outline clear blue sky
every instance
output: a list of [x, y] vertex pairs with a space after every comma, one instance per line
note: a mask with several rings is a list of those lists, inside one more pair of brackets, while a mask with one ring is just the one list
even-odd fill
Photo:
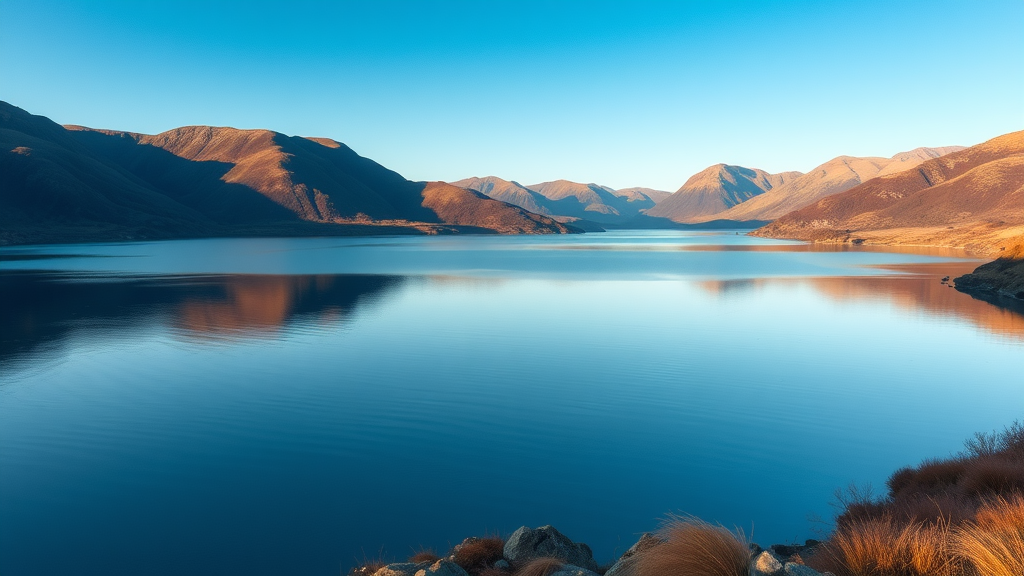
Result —
[[58, 122], [153, 133], [189, 123], [267, 128], [290, 134], [332, 137], [414, 180], [448, 180], [492, 174], [526, 183], [562, 178], [621, 187], [641, 185], [674, 191], [691, 173], [721, 161], [774, 171], [807, 170], [836, 155], [886, 155], [924, 145], [972, 144], [1024, 127], [1024, 1], [1010, 0], [694, 2], [467, 2], [139, 2], [0, 0], [0, 98]]

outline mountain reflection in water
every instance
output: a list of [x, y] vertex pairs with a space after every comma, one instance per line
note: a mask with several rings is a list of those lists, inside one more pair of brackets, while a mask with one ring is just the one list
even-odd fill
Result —
[[91, 337], [123, 338], [138, 330], [160, 325], [167, 326], [175, 336], [185, 339], [216, 340], [272, 337], [285, 327], [328, 328], [343, 322], [357, 306], [380, 297], [403, 282], [403, 277], [360, 275], [220, 275], [137, 277], [86, 276], [49, 273], [18, 272], [0, 275], [0, 290], [5, 296], [0, 303], [0, 322], [5, 327], [0, 342], [0, 363], [36, 353], [60, 348], [62, 342], [76, 334], [84, 333]]
[[965, 320], [991, 333], [1016, 340], [1024, 340], [1024, 314], [977, 299], [953, 289], [951, 283], [942, 283], [941, 278], [948, 276], [952, 278], [972, 271], [978, 264], [971, 262], [945, 262], [934, 264], [887, 265], [885, 269], [895, 273], [890, 275], [838, 277], [782, 278], [701, 281], [696, 284], [709, 293], [723, 297], [738, 296], [772, 284], [794, 284], [810, 286], [818, 292], [836, 301], [885, 301], [904, 311], [952, 319]]

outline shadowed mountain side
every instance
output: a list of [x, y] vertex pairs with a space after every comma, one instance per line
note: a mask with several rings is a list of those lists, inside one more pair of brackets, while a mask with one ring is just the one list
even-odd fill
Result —
[[889, 244], [922, 244], [961, 247], [980, 253], [998, 255], [999, 248], [1015, 245], [1024, 233], [1024, 132], [1015, 132], [923, 163], [916, 168], [873, 179], [846, 192], [825, 198], [808, 207], [791, 213], [752, 233], [757, 236], [832, 242], [847, 242]]
[[682, 223], [693, 223], [713, 219], [722, 219], [715, 216], [734, 206], [782, 185], [799, 176], [799, 172], [789, 172], [778, 174], [770, 174], [761, 170], [723, 164], [716, 164], [690, 177], [679, 190], [645, 212], [649, 216], [663, 218]]
[[[396, 173], [360, 156], [344, 145], [325, 139], [314, 140], [288, 136], [266, 130], [247, 130], [202, 126], [190, 126], [152, 135], [68, 127], [99, 150], [110, 153], [113, 142], [123, 143], [115, 158], [137, 172], [138, 176], [183, 202], [206, 205], [224, 219], [226, 212], [235, 220], [248, 220], [253, 200], [237, 206], [240, 197], [221, 198], [224, 184], [238, 184], [258, 194], [301, 220], [317, 222], [337, 222], [358, 219], [438, 222], [437, 216], [420, 205], [421, 184], [409, 182]], [[157, 157], [156, 149], [189, 163], [175, 163]], [[220, 174], [212, 173], [202, 165], [211, 162], [223, 166]], [[251, 217], [266, 218], [266, 210], [257, 210]]]
[[69, 242], [88, 240], [160, 239], [210, 236], [269, 235], [286, 236], [499, 231], [505, 233], [563, 232], [570, 229], [520, 209], [476, 194], [428, 195], [452, 220], [424, 204], [426, 183], [411, 182], [331, 139], [290, 137], [271, 131], [198, 126], [183, 127], [152, 135], [59, 125], [0, 101], [0, 243]]
[[197, 212], [152, 189], [129, 172], [95, 154], [77, 141], [63, 128], [44, 117], [31, 115], [23, 110], [0, 102], [0, 243], [13, 243], [32, 239], [40, 232], [53, 231], [61, 235], [65, 229], [76, 227], [116, 229], [125, 234], [162, 236], [174, 233], [201, 234], [209, 230], [212, 223]]
[[827, 277], [800, 279], [778, 279], [707, 281], [698, 283], [705, 290], [727, 297], [731, 294], [757, 290], [772, 284], [804, 284], [837, 301], [888, 301], [898, 308], [935, 317], [950, 317], [966, 320], [986, 331], [1005, 337], [1024, 341], [1024, 310], [1006, 309], [961, 293], [940, 281], [941, 277], [960, 274], [973, 268], [973, 263], [956, 262], [936, 264], [902, 266], [901, 270], [913, 275], [895, 275], [841, 277]]
[[536, 214], [514, 205], [490, 198], [481, 193], [442, 182], [430, 182], [423, 189], [423, 205], [436, 213], [443, 221], [451, 224], [480, 227], [507, 234], [561, 234], [582, 232], [581, 229], [558, 222], [554, 219]]
[[209, 159], [196, 160], [178, 156], [171, 151], [146, 142], [149, 137], [130, 133], [93, 130], [70, 126], [70, 134], [89, 149], [107, 161], [121, 167], [153, 189], [219, 224], [255, 224], [277, 222], [294, 222], [298, 219], [296, 213], [246, 184], [230, 181], [237, 176], [236, 165], [229, 161]]
[[839, 156], [800, 176], [780, 185], [764, 194], [715, 215], [716, 218], [743, 220], [773, 220], [793, 211], [809, 205], [825, 197], [846, 191], [872, 178], [909, 169], [925, 161], [964, 149], [958, 146], [933, 148], [921, 148], [897, 154], [891, 158]]
[[[308, 325], [341, 323], [359, 305], [371, 298], [382, 296], [402, 282], [399, 276], [249, 276], [245, 275], [98, 279], [90, 282], [66, 281], [62, 275], [26, 272], [0, 274], [0, 289], [6, 296], [0, 307], [0, 321], [5, 328], [0, 343], [0, 364], [25, 356], [54, 350], [58, 355], [63, 341], [80, 332], [114, 338], [128, 337], [136, 329], [155, 324], [168, 324], [182, 336], [192, 338], [248, 338], [275, 331], [297, 322]], [[114, 335], [104, 332], [103, 326], [130, 326]]]

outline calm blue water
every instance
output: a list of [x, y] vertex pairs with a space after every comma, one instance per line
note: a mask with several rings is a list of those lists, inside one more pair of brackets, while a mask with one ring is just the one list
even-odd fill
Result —
[[828, 529], [832, 491], [852, 482], [882, 484], [895, 468], [955, 451], [973, 431], [997, 429], [1024, 415], [1024, 318], [944, 287], [937, 278], [964, 273], [977, 263], [947, 255], [831, 249], [723, 234], [657, 231], [554, 237], [469, 237], [219, 240], [6, 248], [0, 250], [0, 574], [111, 574], [269, 574], [336, 575], [365, 557], [403, 557], [423, 545], [441, 550], [467, 536], [548, 523], [592, 546], [599, 561], [611, 560], [669, 512], [687, 512], [744, 529], [763, 544], [813, 537]]

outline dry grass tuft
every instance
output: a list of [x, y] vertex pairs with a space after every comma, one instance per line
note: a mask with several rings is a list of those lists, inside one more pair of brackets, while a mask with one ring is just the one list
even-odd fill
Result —
[[435, 553], [433, 549], [422, 549], [408, 558], [408, 562], [415, 563], [421, 563], [428, 562], [432, 563], [441, 558]]
[[956, 534], [955, 541], [958, 552], [965, 562], [973, 568], [977, 574], [987, 576], [1019, 576], [1024, 574], [1024, 496], [1018, 495], [1009, 498], [998, 498], [989, 502], [981, 507], [974, 522], [966, 524]]
[[878, 518], [850, 524], [837, 531], [812, 559], [811, 565], [820, 571], [830, 571], [840, 576], [956, 576], [961, 574], [950, 544], [952, 535], [950, 525], [946, 523], [902, 523], [890, 518]]
[[565, 564], [560, 558], [541, 557], [530, 561], [515, 572], [515, 576], [548, 576], [560, 570]]
[[664, 542], [640, 554], [638, 558], [638, 574], [664, 576], [747, 576], [751, 557], [750, 549], [743, 536], [736, 534], [720, 525], [715, 525], [693, 517], [670, 517], [660, 532]]
[[472, 576], [476, 576], [499, 560], [503, 558], [504, 540], [496, 535], [482, 538], [469, 539], [455, 549], [454, 554], [454, 561]]

